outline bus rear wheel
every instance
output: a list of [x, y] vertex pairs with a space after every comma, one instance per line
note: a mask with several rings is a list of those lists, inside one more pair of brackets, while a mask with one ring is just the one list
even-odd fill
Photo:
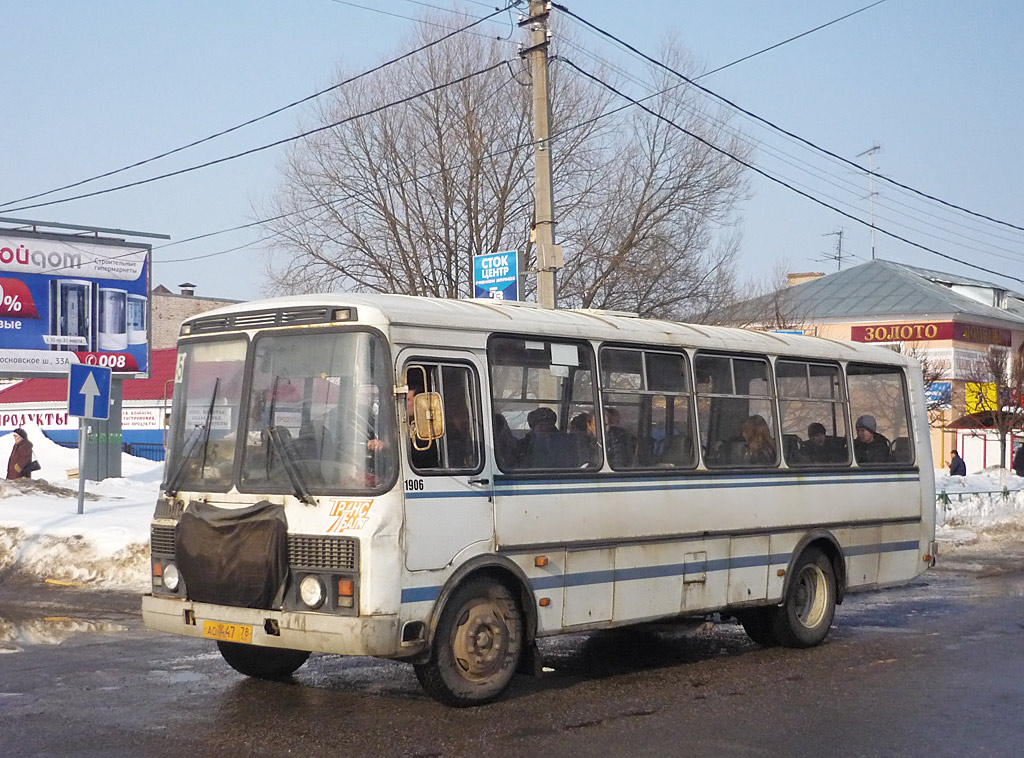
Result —
[[809, 548], [803, 552], [794, 564], [783, 604], [776, 611], [773, 627], [774, 634], [779, 643], [787, 647], [802, 648], [815, 646], [824, 640], [828, 633], [834, 618], [836, 603], [836, 581], [834, 569], [828, 557], [819, 548]]
[[245, 675], [257, 678], [274, 680], [286, 678], [303, 665], [310, 655], [309, 651], [262, 647], [239, 643], [218, 641], [217, 645], [224, 660], [235, 670]]
[[522, 614], [510, 590], [499, 582], [485, 578], [475, 578], [456, 590], [444, 608], [435, 634], [429, 661], [415, 665], [416, 676], [424, 690], [432, 697], [448, 706], [462, 707], [482, 704], [494, 700], [506, 689], [517, 669], [522, 650], [523, 626]]

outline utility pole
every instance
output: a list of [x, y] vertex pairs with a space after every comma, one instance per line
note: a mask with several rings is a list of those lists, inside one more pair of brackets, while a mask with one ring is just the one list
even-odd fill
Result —
[[869, 159], [869, 170], [868, 174], [869, 182], [869, 198], [871, 223], [871, 259], [875, 261], [875, 232], [874, 209], [874, 201], [876, 193], [873, 188], [873, 155], [881, 150], [880, 145], [875, 145], [855, 157], [860, 157], [867, 155]]
[[548, 22], [550, 4], [542, 0], [530, 0], [528, 17], [519, 22], [519, 26], [528, 26], [530, 34], [529, 45], [519, 53], [529, 59], [532, 78], [532, 93], [535, 171], [535, 201], [534, 222], [531, 237], [536, 246], [537, 292], [538, 301], [542, 308], [555, 309], [557, 304], [556, 271], [563, 266], [562, 249], [554, 244], [554, 224], [549, 131], [549, 104], [547, 74]]

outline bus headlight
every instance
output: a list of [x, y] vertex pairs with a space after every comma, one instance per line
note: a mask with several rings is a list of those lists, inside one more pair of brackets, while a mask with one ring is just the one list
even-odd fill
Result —
[[305, 605], [313, 609], [319, 608], [323, 603], [325, 599], [326, 593], [324, 585], [320, 578], [314, 575], [307, 575], [301, 580], [299, 588], [300, 598]]
[[163, 568], [163, 581], [164, 587], [174, 593], [178, 588], [180, 579], [179, 571], [174, 563], [167, 563]]

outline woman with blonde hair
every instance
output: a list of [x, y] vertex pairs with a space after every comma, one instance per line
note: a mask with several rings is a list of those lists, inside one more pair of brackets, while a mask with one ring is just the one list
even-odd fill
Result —
[[776, 460], [776, 448], [772, 433], [765, 419], [760, 415], [755, 414], [744, 420], [741, 425], [741, 432], [744, 440], [745, 448], [743, 456], [743, 463], [749, 465], [773, 465]]

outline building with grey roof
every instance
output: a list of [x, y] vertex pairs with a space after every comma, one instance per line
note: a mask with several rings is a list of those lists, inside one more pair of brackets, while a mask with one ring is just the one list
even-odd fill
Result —
[[[771, 330], [798, 331], [824, 337], [874, 343], [913, 353], [924, 365], [927, 380], [932, 373], [930, 405], [934, 410], [935, 426], [942, 431], [933, 432], [933, 454], [937, 468], [943, 466], [952, 448], [963, 451], [969, 470], [976, 471], [1000, 462], [1007, 466], [1015, 446], [1024, 442], [1024, 431], [1012, 429], [1004, 452], [985, 425], [993, 423], [982, 385], [992, 382], [988, 365], [992, 354], [1003, 356], [1009, 363], [1014, 356], [1024, 356], [1024, 294], [991, 282], [883, 260], [874, 260], [833, 274], [790, 274], [790, 286], [771, 294], [730, 305], [713, 315], [716, 322]], [[1019, 408], [1020, 397], [1012, 397], [1013, 408]]]

